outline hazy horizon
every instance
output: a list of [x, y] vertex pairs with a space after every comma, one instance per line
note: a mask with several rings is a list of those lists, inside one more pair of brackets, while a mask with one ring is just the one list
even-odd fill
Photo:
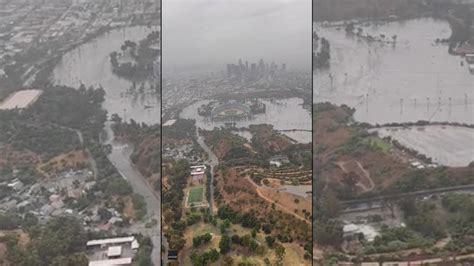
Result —
[[163, 0], [163, 18], [162, 22], [163, 36], [163, 73], [190, 71], [215, 71], [224, 70], [227, 63], [237, 63], [240, 58], [244, 62], [257, 62], [260, 58], [269, 63], [274, 62], [279, 65], [286, 63], [289, 69], [307, 69], [311, 72], [311, 0], [259, 0], [255, 1], [241, 0]]

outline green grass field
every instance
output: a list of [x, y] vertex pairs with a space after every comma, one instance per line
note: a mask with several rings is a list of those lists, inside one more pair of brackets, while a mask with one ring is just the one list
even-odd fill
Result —
[[202, 186], [198, 186], [200, 187], [194, 187], [190, 188], [189, 192], [188, 203], [188, 204], [199, 203], [203, 201], [204, 195], [204, 187]]

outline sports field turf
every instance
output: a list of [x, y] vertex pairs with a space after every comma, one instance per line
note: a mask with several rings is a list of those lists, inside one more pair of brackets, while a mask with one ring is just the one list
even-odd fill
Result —
[[204, 193], [204, 187], [200, 186], [201, 187], [194, 187], [190, 188], [189, 192], [188, 203], [188, 204], [199, 203], [203, 201]]

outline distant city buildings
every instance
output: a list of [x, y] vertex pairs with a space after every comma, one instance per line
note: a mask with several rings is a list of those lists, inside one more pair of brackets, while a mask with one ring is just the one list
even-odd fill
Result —
[[246, 78], [252, 80], [254, 80], [269, 76], [273, 76], [276, 72], [281, 71], [286, 71], [286, 63], [281, 64], [280, 68], [276, 63], [273, 62], [269, 64], [265, 63], [263, 59], [260, 59], [258, 63], [250, 63], [246, 60], [244, 65], [242, 59], [239, 59], [238, 64], [226, 64], [227, 72], [227, 76], [229, 77], [242, 78]]

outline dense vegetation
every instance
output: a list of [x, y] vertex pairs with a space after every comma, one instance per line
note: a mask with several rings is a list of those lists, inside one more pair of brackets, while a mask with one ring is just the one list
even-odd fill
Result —
[[174, 163], [171, 169], [163, 169], [163, 174], [169, 177], [168, 181], [171, 186], [167, 189], [162, 191], [162, 208], [164, 219], [164, 223], [171, 225], [169, 230], [164, 232], [168, 240], [168, 243], [171, 249], [180, 249], [184, 246], [185, 242], [183, 238], [183, 234], [187, 224], [182, 219], [182, 205], [184, 194], [184, 189], [186, 185], [190, 166], [188, 160], [179, 160]]
[[342, 229], [343, 225], [341, 221], [337, 220], [337, 218], [340, 213], [342, 207], [335, 195], [329, 191], [322, 191], [322, 189], [318, 187], [318, 183], [314, 182], [313, 188], [315, 188], [313, 195], [314, 195], [313, 208], [313, 238], [318, 245], [325, 246], [332, 246], [337, 247], [341, 245], [343, 241], [343, 233]]
[[[108, 147], [99, 142], [106, 118], [106, 113], [101, 107], [105, 93], [102, 88], [95, 89], [91, 88], [87, 89], [83, 86], [78, 89], [67, 87], [49, 85], [43, 88], [44, 92], [35, 104], [28, 109], [20, 112], [15, 110], [11, 111], [0, 112], [1, 119], [0, 124], [0, 143], [12, 145], [16, 149], [25, 149], [37, 152], [45, 159], [58, 154], [67, 152], [74, 148], [80, 147], [90, 152], [97, 166], [96, 173], [97, 182], [88, 197], [81, 198], [81, 206], [85, 207], [96, 201], [103, 200], [111, 202], [113, 196], [126, 196], [132, 194], [132, 188], [121, 176], [107, 158]], [[34, 169], [27, 169], [32, 176], [38, 175]], [[14, 167], [13, 166], [0, 167], [3, 172]], [[97, 191], [101, 192], [103, 196], [94, 196]], [[140, 204], [140, 199], [134, 201]], [[79, 136], [83, 139], [81, 144]]]
[[[111, 119], [114, 123], [112, 127], [115, 135], [115, 139], [121, 141], [132, 144], [134, 148], [133, 152], [130, 157], [131, 161], [135, 164], [142, 175], [146, 177], [150, 177], [154, 174], [159, 174], [161, 170], [161, 148], [160, 125], [157, 124], [153, 125], [148, 125], [144, 123], [138, 123], [132, 119], [128, 122], [124, 122], [118, 115], [113, 114]], [[161, 180], [156, 180], [153, 185], [156, 191], [160, 191], [161, 184]]]
[[328, 40], [324, 38], [320, 38], [315, 32], [313, 35], [313, 41], [317, 44], [315, 45], [320, 46], [316, 54], [313, 50], [313, 66], [315, 69], [322, 68], [328, 68], [330, 63], [330, 44]]
[[163, 136], [167, 138], [168, 139], [180, 140], [185, 139], [191, 139], [195, 138], [196, 131], [195, 122], [194, 120], [186, 119], [179, 119], [171, 126], [167, 126], [162, 128], [163, 134]]
[[[120, 76], [131, 80], [138, 81], [146, 79], [153, 75], [153, 63], [159, 55], [159, 50], [151, 46], [160, 40], [160, 31], [153, 31], [143, 40], [138, 43], [128, 40], [127, 39], [121, 47], [121, 54], [115, 51], [111, 53], [110, 58], [114, 73]], [[123, 54], [128, 54], [134, 62], [121, 63], [119, 59]]]
[[259, 230], [261, 226], [261, 224], [259, 220], [252, 214], [251, 213], [241, 214], [235, 211], [230, 207], [226, 205], [224, 205], [219, 208], [218, 213], [218, 217], [223, 220], [228, 220], [235, 224], [241, 224], [243, 227], [248, 228], [253, 228], [257, 230]]
[[[326, 263], [351, 260], [355, 262], [366, 261], [376, 261], [399, 260], [415, 255], [401, 252], [412, 249], [419, 249], [422, 254], [416, 256], [430, 256], [444, 254], [465, 254], [474, 251], [469, 243], [474, 239], [470, 231], [473, 221], [471, 213], [474, 207], [472, 195], [442, 194], [422, 198], [406, 197], [394, 199], [386, 199], [382, 204], [390, 211], [393, 218], [395, 206], [400, 208], [405, 226], [386, 225], [382, 216], [366, 217], [367, 221], [379, 229], [379, 235], [371, 242], [367, 241], [362, 234], [355, 236], [344, 236], [342, 231], [344, 223], [339, 218], [343, 206], [340, 200], [354, 192], [349, 190], [338, 191], [325, 186], [325, 181], [324, 171], [331, 167], [336, 159], [361, 158], [369, 153], [377, 153], [378, 157], [387, 156], [387, 149], [401, 149], [388, 139], [381, 139], [372, 134], [368, 134], [366, 125], [353, 122], [352, 115], [352, 109], [342, 108], [326, 103], [315, 105], [315, 121], [323, 121], [325, 125], [336, 125], [336, 129], [318, 127], [322, 136], [328, 139], [329, 134], [343, 128], [347, 128], [349, 133], [337, 146], [329, 142], [332, 147], [331, 158], [325, 162], [323, 157], [316, 157], [315, 163], [313, 195], [314, 199], [313, 212], [314, 240], [317, 245], [326, 248], [330, 247], [331, 252], [326, 253]], [[439, 167], [427, 169], [415, 169], [406, 164], [393, 183], [376, 193], [366, 193], [364, 197], [396, 194], [457, 185], [472, 184], [473, 170], [472, 166], [455, 168], [445, 167]], [[316, 142], [315, 147], [316, 154], [327, 152], [327, 147], [322, 146], [326, 143]], [[352, 243], [342, 245], [346, 241]], [[342, 246], [347, 247], [343, 252]], [[351, 186], [355, 184], [347, 181]]]
[[51, 123], [45, 123], [37, 120], [37, 117], [31, 112], [3, 111], [0, 114], [0, 143], [7, 145], [11, 145], [11, 149], [22, 151], [31, 151], [36, 154], [40, 155], [41, 159], [46, 161], [54, 156], [66, 151], [70, 151], [79, 145], [79, 140], [73, 131], [59, 127]]
[[73, 266], [88, 265], [88, 260], [85, 251], [87, 236], [83, 230], [80, 222], [72, 217], [61, 217], [54, 218], [44, 225], [40, 225], [36, 223], [31, 223], [23, 229], [29, 233], [30, 241], [25, 244], [20, 244], [18, 236], [6, 236], [5, 239], [8, 248], [6, 258], [12, 265], [37, 266], [58, 265]]
[[91, 144], [88, 140], [93, 139], [97, 140], [105, 120], [105, 112], [100, 108], [105, 92], [101, 89], [87, 89], [83, 86], [78, 90], [66, 87], [49, 85], [44, 88], [44, 92], [34, 105], [22, 111], [18, 110], [0, 111], [0, 148], [7, 161], [5, 166], [0, 165], [0, 169], [4, 176], [9, 176], [14, 169], [20, 170], [19, 176], [32, 176], [36, 174], [34, 167], [38, 161], [17, 160], [16, 156], [28, 155], [33, 158], [36, 154], [40, 160], [45, 161], [59, 154], [65, 153], [82, 146], [79, 136], [81, 131], [86, 145]]

